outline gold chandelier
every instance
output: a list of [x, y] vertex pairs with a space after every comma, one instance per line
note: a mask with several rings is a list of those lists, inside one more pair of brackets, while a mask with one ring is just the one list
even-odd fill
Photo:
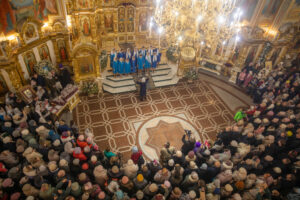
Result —
[[152, 27], [155, 23], [158, 31], [159, 39], [163, 33], [168, 44], [182, 44], [185, 46], [191, 46], [195, 48], [204, 45], [210, 49], [212, 55], [217, 47], [221, 45], [223, 50], [225, 44], [232, 43], [231, 48], [234, 49], [239, 38], [238, 34], [240, 30], [240, 20], [242, 15], [242, 11], [236, 7], [236, 0], [156, 0], [155, 11], [150, 23], [150, 36]]

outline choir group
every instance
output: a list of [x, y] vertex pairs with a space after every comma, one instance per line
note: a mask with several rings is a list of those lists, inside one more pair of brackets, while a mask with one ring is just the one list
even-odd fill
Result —
[[143, 71], [146, 73], [150, 73], [150, 68], [153, 72], [157, 66], [160, 61], [161, 53], [160, 53], [158, 48], [152, 48], [152, 46], [151, 46], [147, 49], [146, 50], [144, 46], [140, 49], [134, 48], [135, 49], [132, 53], [129, 47], [126, 52], [123, 50], [116, 51], [115, 49], [112, 50], [110, 56], [110, 66], [112, 67], [114, 76], [123, 74], [127, 75], [128, 74], [138, 73], [143, 73]]

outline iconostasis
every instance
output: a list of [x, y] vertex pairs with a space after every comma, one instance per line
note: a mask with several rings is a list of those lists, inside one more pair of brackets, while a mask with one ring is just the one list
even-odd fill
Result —
[[[76, 82], [101, 76], [99, 57], [104, 50], [109, 53], [112, 48], [128, 48], [147, 46], [158, 46], [158, 38], [157, 31], [153, 29], [151, 38], [149, 31], [150, 19], [155, 9], [155, 1], [151, 0], [41, 0], [1, 0], [0, 13], [0, 27], [1, 31], [0, 38], [0, 93], [4, 93], [8, 90], [15, 91], [21, 86], [27, 84], [33, 71], [34, 66], [48, 60], [56, 69], [59, 63], [69, 67]], [[243, 19], [241, 25], [241, 39], [233, 52], [226, 50], [234, 43], [218, 44], [214, 52], [215, 57], [226, 56], [235, 66], [240, 68], [246, 64], [260, 60], [271, 61], [273, 65], [277, 64], [288, 55], [292, 58], [299, 54], [300, 42], [299, 26], [300, 10], [300, 0], [285, 1], [281, 0], [241, 0], [238, 5], [243, 11]], [[162, 48], [169, 48], [164, 39], [169, 36], [166, 32], [161, 38]], [[205, 53], [205, 46], [203, 52]]]

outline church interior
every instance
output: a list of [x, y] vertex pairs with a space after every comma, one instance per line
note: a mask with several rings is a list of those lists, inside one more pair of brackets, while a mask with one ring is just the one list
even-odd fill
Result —
[[0, 0], [0, 196], [2, 200], [49, 200], [53, 199], [70, 200], [110, 199], [117, 200], [137, 199], [204, 200], [261, 200], [265, 199], [288, 200], [300, 199], [300, 7], [300, 0]]

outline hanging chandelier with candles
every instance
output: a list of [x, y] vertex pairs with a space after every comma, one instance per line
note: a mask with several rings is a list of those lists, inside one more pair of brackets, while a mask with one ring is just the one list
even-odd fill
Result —
[[242, 12], [239, 8], [236, 7], [237, 0], [156, 0], [154, 15], [151, 19], [150, 24], [150, 37], [151, 35], [152, 26], [156, 25], [160, 39], [162, 33], [164, 33], [166, 41], [170, 44], [177, 44], [181, 43], [187, 46], [191, 46], [196, 48], [204, 44], [211, 49], [211, 54], [215, 51], [218, 45], [224, 45], [233, 40], [234, 45], [232, 45], [232, 49], [235, 49], [236, 43], [239, 39], [240, 23]]

